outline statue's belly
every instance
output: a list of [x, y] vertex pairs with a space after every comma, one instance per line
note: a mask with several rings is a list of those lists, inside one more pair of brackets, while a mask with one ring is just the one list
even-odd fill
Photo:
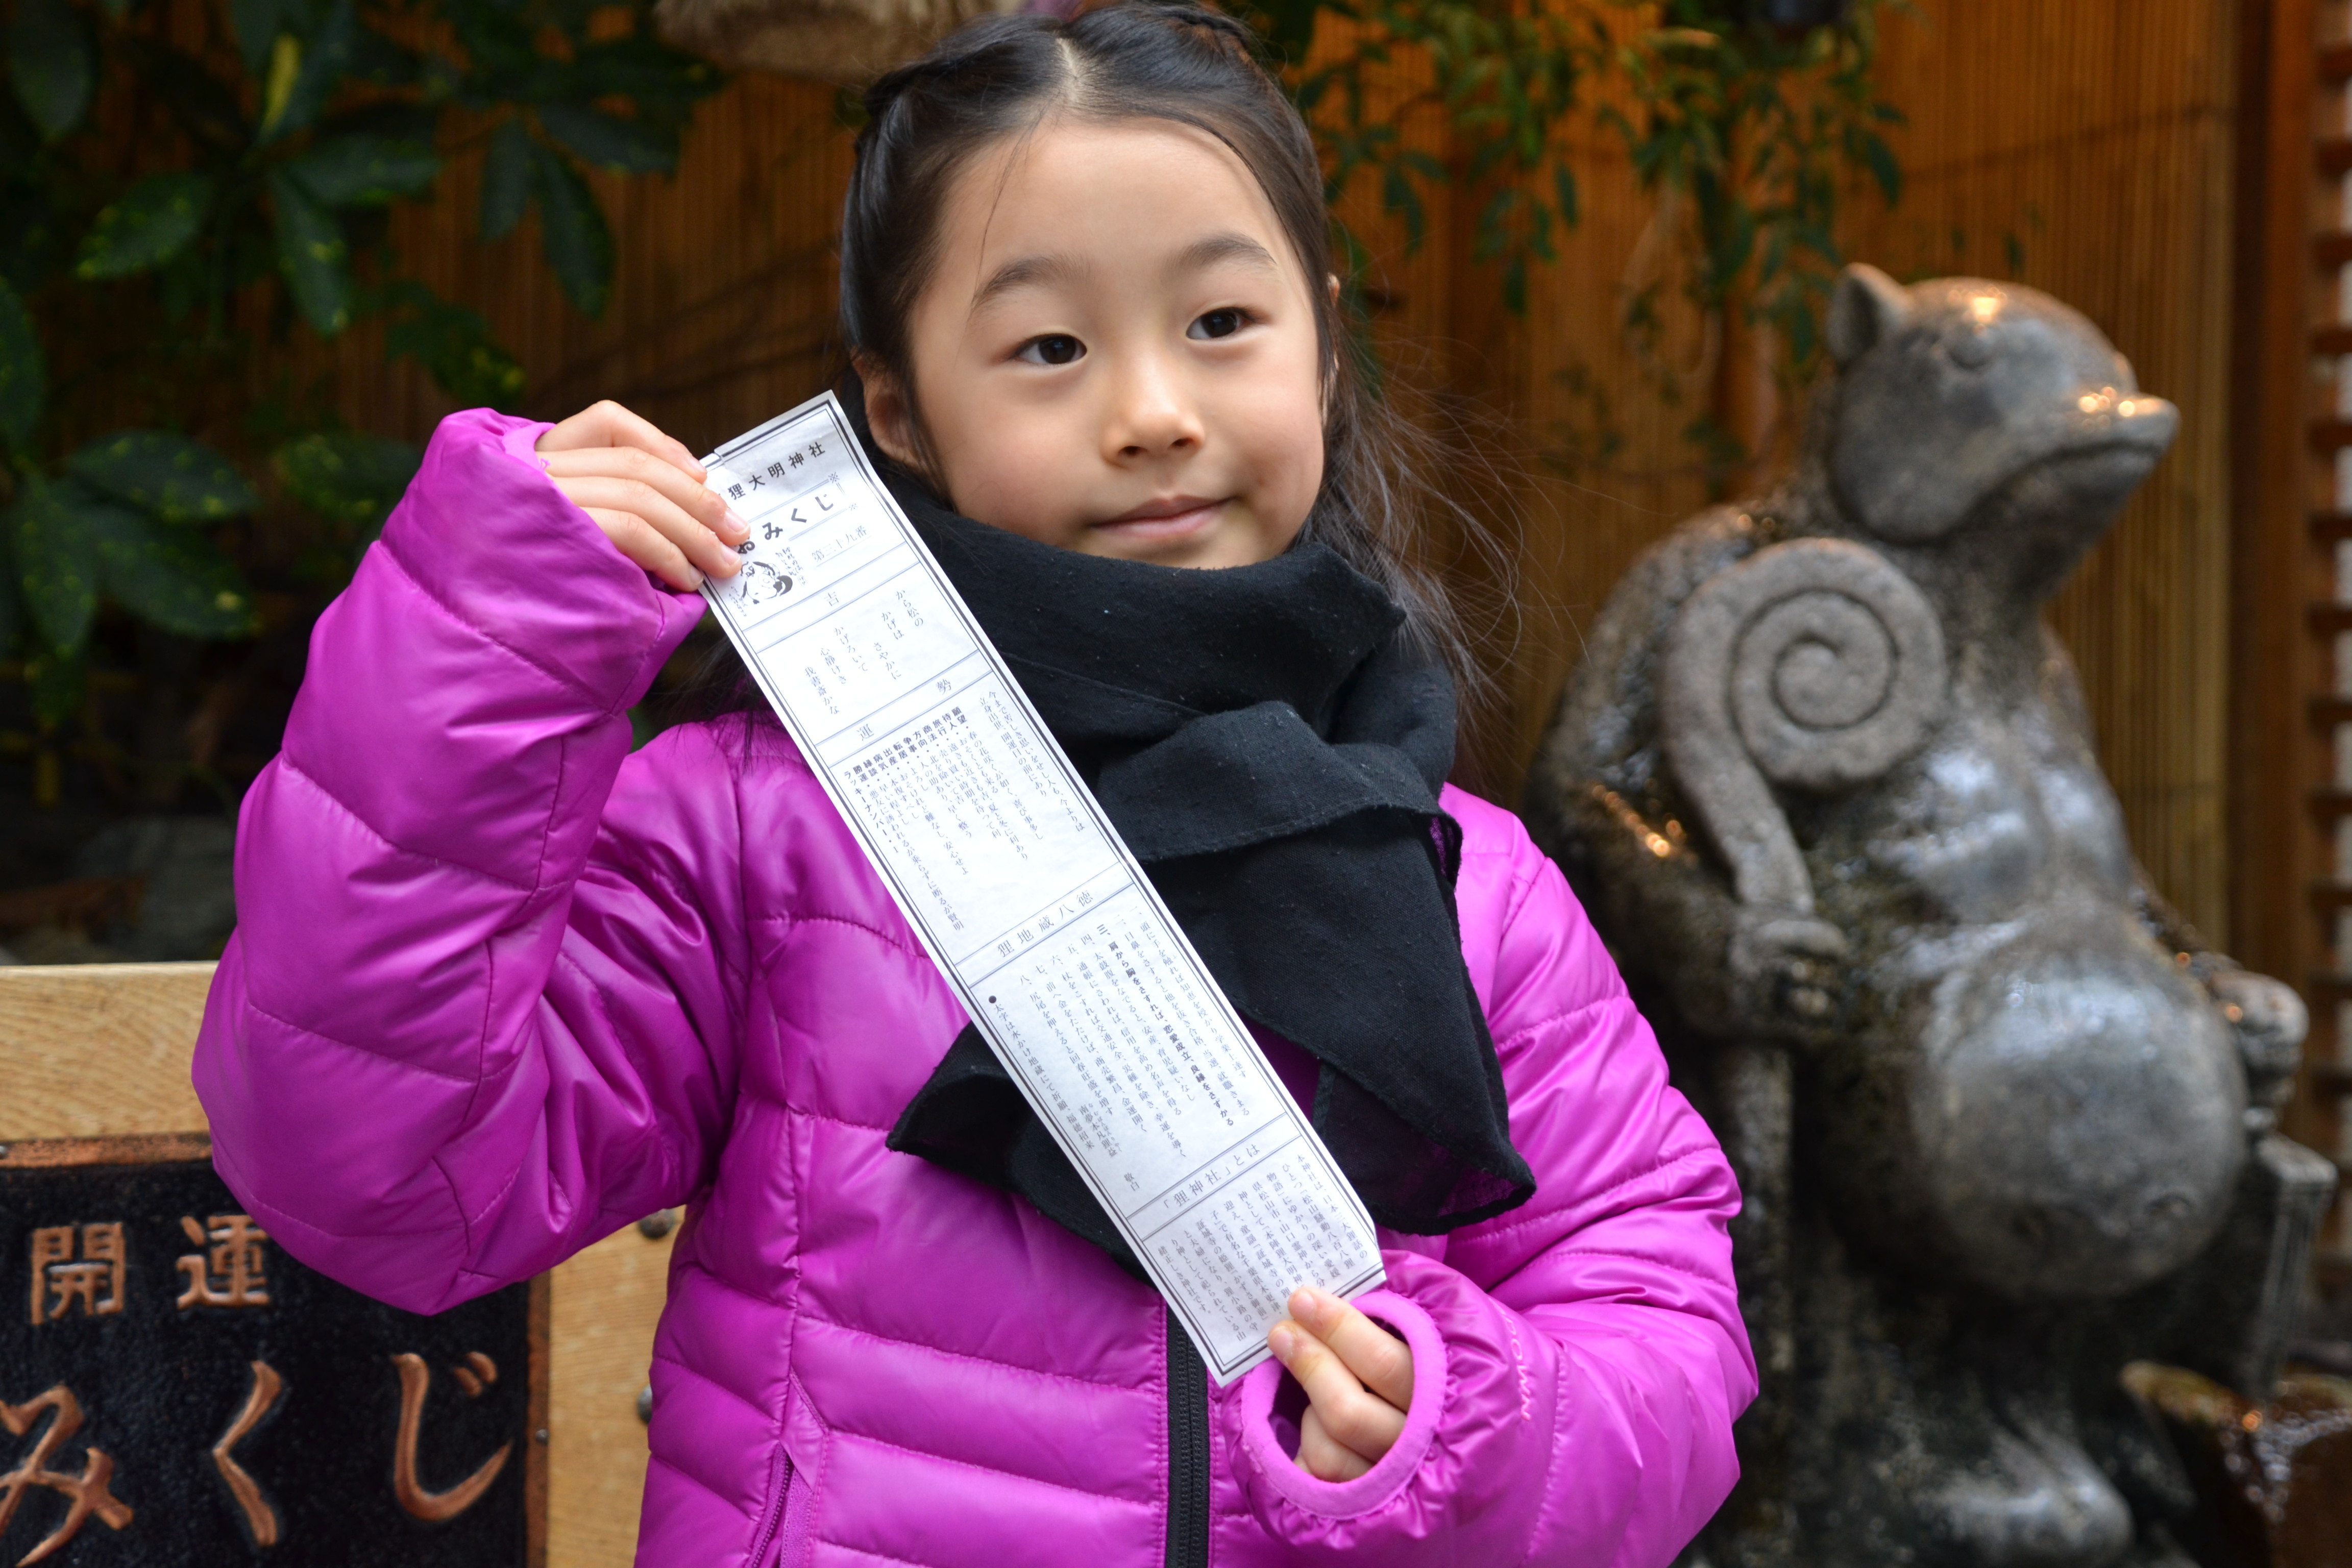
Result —
[[1879, 1060], [1907, 1063], [1873, 1096], [1890, 1119], [1907, 1121], [1905, 1155], [1878, 1173], [1910, 1189], [1895, 1202], [1898, 1226], [1925, 1222], [1906, 1249], [1927, 1244], [1937, 1267], [1955, 1268], [1979, 1286], [2015, 1299], [2079, 1299], [2117, 1296], [2177, 1269], [2210, 1242], [2221, 1224], [2243, 1157], [2245, 1089], [2233, 1041], [2205, 992], [2174, 968], [2123, 914], [2095, 907], [2042, 921], [1938, 981], [1918, 1049]]

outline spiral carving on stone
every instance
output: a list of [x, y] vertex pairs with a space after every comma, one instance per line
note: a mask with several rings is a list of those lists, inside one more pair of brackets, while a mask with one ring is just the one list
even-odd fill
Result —
[[1847, 540], [1803, 539], [1773, 545], [1704, 583], [1681, 607], [1664, 648], [1660, 696], [1664, 749], [1678, 783], [1727, 863], [1742, 902], [1812, 912], [1811, 879], [1770, 784], [1813, 791], [1843, 790], [1876, 778], [1919, 749], [1946, 710], [1948, 676], [1940, 619], [1916, 584], [1875, 551]]

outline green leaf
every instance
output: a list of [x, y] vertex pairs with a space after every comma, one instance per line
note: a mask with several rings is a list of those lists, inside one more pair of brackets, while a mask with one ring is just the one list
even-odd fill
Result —
[[1903, 186], [1902, 172], [1894, 153], [1886, 142], [1874, 132], [1864, 132], [1862, 139], [1865, 161], [1887, 204], [1891, 206], [1899, 201]]
[[359, 23], [353, 0], [339, 0], [324, 24], [296, 55], [290, 79], [282, 81], [281, 53], [273, 46], [268, 99], [260, 140], [270, 142], [307, 128], [316, 120], [353, 64]]
[[301, 0], [231, 0], [230, 13], [236, 43], [248, 72], [257, 78], [264, 74], [278, 36], [295, 31], [300, 25], [306, 9]]
[[270, 140], [283, 117], [299, 77], [305, 50], [301, 40], [290, 33], [279, 33], [272, 43], [262, 89], [261, 140]]
[[15, 552], [24, 601], [33, 624], [51, 648], [69, 656], [77, 653], [87, 636], [96, 606], [98, 574], [97, 547], [86, 521], [90, 511], [114, 505], [68, 479], [53, 482], [34, 475], [28, 477], [12, 514]]
[[480, 230], [483, 240], [496, 240], [511, 232], [523, 217], [529, 203], [534, 163], [533, 147], [520, 121], [509, 119], [492, 133], [485, 159], [480, 198]]
[[348, 243], [339, 219], [283, 167], [269, 174], [268, 184], [275, 211], [275, 230], [278, 265], [299, 312], [322, 336], [338, 334], [350, 323], [352, 283], [348, 265]]
[[329, 518], [371, 526], [381, 521], [405, 490], [422, 461], [422, 449], [414, 444], [388, 438], [352, 434], [317, 434], [299, 439], [278, 449], [271, 462], [290, 494]]
[[[59, 269], [71, 252], [71, 240], [64, 226], [66, 215], [42, 191], [0, 179], [0, 272], [24, 289], [31, 289]], [[0, 127], [21, 123], [21, 116], [0, 112]], [[0, 140], [5, 140], [5, 129], [0, 129]]]
[[1503, 254], [1510, 237], [1508, 218], [1523, 195], [1515, 186], [1504, 185], [1495, 190], [1477, 218], [1474, 230], [1473, 260], [1488, 261]]
[[436, 139], [440, 116], [436, 108], [416, 103], [381, 99], [322, 119], [318, 128], [319, 136], [368, 135], [382, 137], [392, 141], [433, 145]]
[[1790, 361], [1795, 366], [1811, 365], [1819, 343], [1819, 331], [1815, 314], [1810, 305], [1801, 304], [1783, 320], [1782, 330], [1788, 342]]
[[366, 134], [349, 134], [321, 140], [285, 166], [313, 195], [331, 206], [385, 204], [400, 196], [421, 195], [430, 187], [440, 168], [439, 157], [429, 145]]
[[389, 355], [415, 357], [425, 364], [441, 389], [462, 405], [509, 409], [520, 399], [526, 378], [520, 363], [491, 338], [487, 321], [477, 312], [441, 300], [422, 284], [411, 280], [399, 286], [401, 311], [387, 327], [386, 346]]
[[1392, 163], [1384, 171], [1382, 184], [1383, 209], [1401, 216], [1405, 226], [1407, 255], [1417, 252], [1424, 238], [1425, 216], [1423, 205], [1403, 168]]
[[25, 305], [5, 279], [0, 277], [0, 439], [14, 448], [26, 447], [40, 418], [46, 395], [45, 359], [33, 319]]
[[1728, 290], [1753, 254], [1757, 237], [1755, 212], [1746, 202], [1734, 198], [1726, 204], [1720, 233], [1716, 236], [1708, 259], [1708, 284], [1717, 296]]
[[1566, 226], [1576, 227], [1580, 220], [1580, 193], [1575, 174], [1565, 161], [1555, 161], [1554, 171], [1556, 198], [1561, 221]]
[[383, 86], [406, 86], [415, 82], [421, 64], [419, 56], [374, 28], [362, 25], [355, 33], [348, 68], [352, 76]]
[[646, 126], [591, 109], [568, 104], [546, 104], [538, 110], [541, 123], [549, 134], [589, 165], [617, 174], [669, 173], [676, 168], [677, 152], [676, 139]]
[[116, 37], [110, 47], [134, 68], [142, 86], [163, 101], [182, 128], [200, 141], [218, 150], [242, 149], [251, 136], [242, 106], [234, 91], [193, 55], [132, 33]]
[[96, 489], [171, 522], [209, 522], [250, 512], [258, 503], [257, 493], [227, 458], [209, 446], [170, 431], [125, 430], [79, 449], [66, 462], [71, 475]]
[[17, 100], [46, 142], [55, 142], [75, 127], [89, 106], [95, 81], [94, 56], [88, 30], [68, 0], [18, 0], [7, 31], [8, 71]]
[[82, 245], [75, 273], [88, 281], [125, 277], [152, 268], [178, 253], [199, 233], [212, 204], [215, 187], [210, 178], [189, 171], [154, 174], [138, 183], [121, 198], [101, 210]]
[[121, 508], [106, 508], [85, 514], [105, 594], [141, 619], [172, 632], [201, 638], [224, 638], [251, 634], [256, 626], [250, 590], [238, 572], [223, 553], [201, 534], [159, 527], [148, 519]]
[[55, 731], [82, 708], [87, 679], [86, 648], [77, 648], [66, 653], [45, 651], [27, 661], [26, 673], [31, 686], [35, 715], [45, 730]]
[[467, 61], [465, 79], [467, 89], [493, 100], [530, 100], [547, 96], [542, 87], [553, 65], [536, 47], [533, 20], [520, 6], [494, 3], [449, 6], [444, 13]]
[[[616, 94], [630, 99], [642, 117], [651, 109], [685, 109], [696, 100], [718, 90], [725, 79], [709, 62], [669, 47], [646, 36], [642, 27], [635, 33], [575, 47], [569, 69], [563, 72], [562, 98], [568, 102], [590, 102]], [[849, 96], [862, 116], [862, 100], [853, 91]]]
[[599, 316], [606, 303], [614, 265], [614, 246], [604, 215], [586, 182], [566, 161], [548, 148], [534, 147], [544, 255], [569, 299], [584, 315]]

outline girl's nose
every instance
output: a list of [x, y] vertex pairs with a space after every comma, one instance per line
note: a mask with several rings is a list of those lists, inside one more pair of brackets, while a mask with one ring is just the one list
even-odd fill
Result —
[[1118, 381], [1104, 432], [1106, 456], [1115, 460], [1133, 460], [1198, 448], [1205, 435], [1195, 401], [1190, 396], [1181, 377], [1157, 357], [1144, 357], [1131, 363]]

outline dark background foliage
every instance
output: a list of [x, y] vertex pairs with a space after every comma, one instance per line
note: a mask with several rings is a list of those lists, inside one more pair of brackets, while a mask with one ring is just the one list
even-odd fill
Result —
[[[601, 312], [612, 284], [614, 242], [583, 169], [639, 175], [674, 169], [681, 130], [719, 74], [652, 39], [645, 5], [554, 0], [16, 0], [5, 33], [7, 86], [0, 100], [0, 683], [1, 886], [60, 883], [100, 825], [144, 814], [228, 810], [276, 745], [310, 621], [341, 585], [416, 467], [414, 444], [340, 426], [330, 401], [289, 382], [288, 348], [299, 332], [331, 337], [378, 316], [388, 356], [417, 360], [455, 403], [510, 407], [524, 393], [522, 370], [487, 321], [404, 274], [388, 236], [394, 204], [435, 201], [446, 154], [472, 142], [485, 144], [478, 235], [497, 240], [536, 210], [542, 260], [580, 312]], [[121, 888], [71, 885], [27, 909], [0, 908], [0, 930], [93, 924], [81, 902], [125, 895]]]

